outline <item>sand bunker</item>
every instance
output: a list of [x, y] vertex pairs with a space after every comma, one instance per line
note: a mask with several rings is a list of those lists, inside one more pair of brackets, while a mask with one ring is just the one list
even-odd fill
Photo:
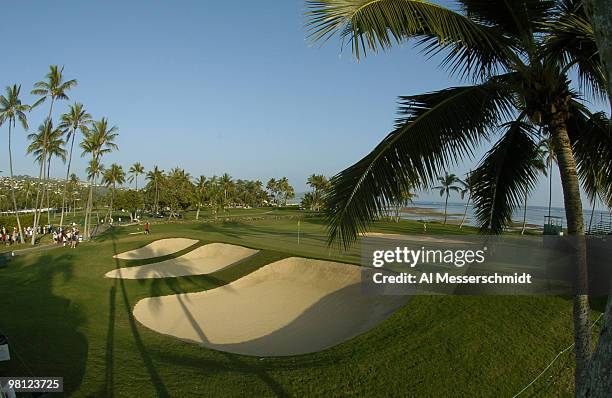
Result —
[[113, 256], [113, 258], [124, 260], [141, 260], [169, 255], [185, 249], [193, 245], [198, 242], [197, 240], [182, 238], [169, 238], [155, 241], [141, 248], [121, 253]]
[[130, 267], [126, 267], [109, 271], [105, 276], [110, 278], [139, 279], [175, 277], [189, 275], [200, 275], [214, 272], [233, 264], [257, 253], [259, 251], [239, 246], [220, 243], [213, 243], [198, 247], [194, 250], [179, 257], [156, 263], [139, 266]]
[[225, 286], [203, 292], [148, 298], [139, 301], [134, 308], [134, 316], [143, 325], [160, 333], [173, 336], [183, 340], [200, 343], [207, 347], [234, 353], [258, 356], [282, 356], [303, 354], [319, 351], [338, 344], [372, 328], [387, 318], [408, 300], [407, 296], [364, 295], [360, 284], [362, 268], [352, 265], [293, 257], [269, 264], [250, 274]]

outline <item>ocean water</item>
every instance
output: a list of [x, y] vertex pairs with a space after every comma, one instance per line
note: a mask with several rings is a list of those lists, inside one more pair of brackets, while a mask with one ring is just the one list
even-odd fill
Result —
[[[545, 218], [548, 214], [548, 206], [534, 206], [528, 205], [526, 214], [527, 224], [535, 225], [541, 227], [544, 225]], [[465, 209], [465, 203], [448, 202], [448, 220], [459, 221], [462, 219]], [[416, 201], [409, 207], [425, 208], [434, 210], [443, 213], [444, 211], [444, 202], [426, 201]], [[435, 221], [443, 219], [443, 215], [428, 215], [403, 212], [402, 217], [406, 219]], [[563, 228], [567, 225], [564, 208], [551, 207], [551, 216], [560, 217], [563, 223]], [[608, 221], [610, 216], [609, 211], [596, 210], [593, 219], [593, 226], [601, 219]], [[466, 224], [475, 226], [476, 222], [472, 205], [469, 205], [467, 213]], [[523, 208], [521, 207], [514, 212], [512, 220], [517, 223], [522, 223], [523, 217]], [[584, 214], [585, 226], [588, 227], [592, 211], [589, 209], [584, 209]]]

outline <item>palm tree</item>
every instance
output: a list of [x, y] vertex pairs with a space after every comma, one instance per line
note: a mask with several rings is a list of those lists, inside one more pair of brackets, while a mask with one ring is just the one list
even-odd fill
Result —
[[93, 203], [93, 193], [96, 177], [101, 171], [100, 157], [118, 148], [114, 141], [118, 135], [116, 126], [109, 126], [107, 118], [102, 118], [101, 120], [93, 122], [88, 130], [83, 133], [83, 140], [79, 146], [83, 149], [82, 156], [89, 154], [92, 156], [89, 164], [90, 173], [87, 174], [90, 182], [90, 189], [88, 201], [85, 214], [85, 227], [84, 236], [89, 239], [90, 233], [89, 227], [91, 214]]
[[323, 175], [317, 175], [313, 174], [307, 178], [307, 184], [312, 188], [312, 192], [311, 197], [312, 198], [311, 205], [311, 210], [318, 211], [321, 209], [324, 194], [329, 187], [329, 180]]
[[30, 180], [26, 180], [25, 182], [24, 180], [22, 187], [22, 191], [25, 191], [25, 201], [24, 206], [27, 210], [29, 203], [29, 198], [30, 192], [32, 189], [32, 184]]
[[395, 213], [393, 216], [394, 221], [398, 224], [401, 220], [401, 213], [402, 209], [409, 206], [417, 196], [413, 191], [411, 187], [407, 186], [405, 187], [401, 187], [401, 195], [398, 202], [394, 204]]
[[[498, 234], [510, 223], [513, 210], [519, 206], [522, 188], [538, 176], [529, 161], [537, 150], [538, 131], [551, 138], [560, 173], [564, 195], [568, 235], [585, 235], [579, 180], [588, 190], [595, 184], [589, 170], [604, 168], [606, 198], [612, 197], [612, 148], [609, 131], [602, 127], [581, 101], [581, 94], [603, 96], [606, 91], [606, 78], [593, 37], [591, 26], [580, 0], [481, 2], [461, 0], [459, 11], [423, 0], [313, 0], [308, 2], [307, 16], [311, 40], [322, 42], [337, 34], [348, 40], [357, 59], [363, 58], [367, 51], [377, 52], [414, 38], [430, 54], [444, 53], [442, 64], [454, 74], [470, 80], [470, 84], [429, 93], [400, 97], [400, 116], [394, 130], [368, 155], [333, 178], [328, 200], [331, 242], [338, 240], [347, 246], [399, 196], [399, 187], [406, 183], [429, 187], [439, 171], [463, 159], [470, 158], [474, 149], [501, 132], [500, 138], [487, 153], [475, 171], [476, 183], [473, 194], [477, 218], [483, 230]], [[576, 391], [583, 391], [591, 353], [590, 309], [587, 295], [575, 295], [574, 300], [574, 318], [576, 365]], [[578, 88], [571, 85], [568, 75], [574, 69], [582, 83]], [[586, 255], [581, 249], [576, 264], [579, 270], [585, 270]]]
[[[51, 123], [51, 119], [55, 100], [68, 100], [67, 91], [71, 89], [77, 85], [77, 80], [73, 79], [64, 82], [63, 71], [63, 66], [61, 69], [56, 65], [51, 65], [49, 73], [46, 76], [46, 80], [40, 81], [34, 84], [34, 88], [30, 93], [42, 97], [31, 106], [33, 107], [37, 106], [42, 103], [48, 98], [50, 98], [50, 105], [47, 120]], [[42, 160], [40, 164], [39, 179], [39, 184], [36, 197], [33, 231], [32, 236], [32, 244], [35, 244], [36, 232], [38, 221], [37, 213], [39, 213], [39, 201], [41, 183], [44, 176], [44, 167], [46, 159], [46, 153], [43, 153]], [[40, 207], [42, 207], [42, 200], [41, 198]]]
[[109, 221], [112, 220], [113, 209], [113, 205], [117, 184], [121, 184], [125, 183], [125, 173], [123, 169], [119, 164], [113, 163], [110, 167], [103, 172], [103, 181], [106, 186], [111, 188], [111, 198], [109, 210]]
[[90, 114], [85, 111], [82, 104], [76, 103], [70, 107], [69, 111], [61, 116], [61, 122], [59, 127], [63, 129], [67, 135], [66, 138], [66, 142], [70, 141], [70, 148], [66, 173], [66, 178], [64, 184], [62, 196], [62, 208], [59, 226], [62, 227], [63, 225], [66, 203], [66, 193], [71, 167], [71, 163], [75, 138], [77, 131], [81, 131], [83, 133], [88, 130], [88, 125], [92, 122], [92, 118]]
[[79, 178], [78, 177], [75, 173], [72, 173], [69, 178], [69, 184], [71, 196], [73, 207], [73, 217], [77, 216], [76, 215], [76, 202], [78, 198], [77, 197], [79, 192], [78, 189], [80, 182]]
[[233, 183], [232, 178], [228, 173], [225, 173], [220, 177], [219, 182], [220, 186], [223, 191], [223, 207], [224, 213], [226, 210], [227, 205], [228, 207], [228, 196], [231, 191], [233, 187]]
[[154, 192], [154, 206], [156, 215], [159, 211], [158, 207], [159, 199], [159, 187], [160, 183], [163, 179], [164, 171], [159, 169], [156, 164], [153, 169], [147, 173], [146, 177], [154, 186], [155, 191]]
[[135, 181], [135, 190], [138, 191], [138, 176], [142, 174], [144, 174], [145, 170], [141, 163], [139, 162], [135, 162], [130, 168], [128, 172], [131, 174], [128, 180], [131, 183]]
[[268, 196], [263, 187], [263, 182], [257, 179], [254, 183], [254, 188], [256, 192], [256, 201], [257, 199], [256, 205], [260, 207], [264, 205], [265, 201], [269, 200], [268, 199]]
[[25, 114], [31, 107], [22, 103], [19, 97], [21, 85], [14, 85], [6, 88], [6, 95], [0, 95], [0, 126], [6, 122], [8, 123], [8, 147], [9, 157], [10, 187], [11, 195], [21, 243], [24, 244], [24, 238], [20, 220], [18, 213], [18, 209], [14, 190], [12, 152], [12, 146], [11, 142], [12, 134], [12, 128], [14, 128], [18, 119], [24, 131], [28, 129], [27, 118]]
[[213, 175], [207, 182], [208, 186], [207, 189], [208, 193], [209, 203], [211, 207], [211, 210], [214, 216], [216, 221], [218, 216], [219, 211], [223, 209], [223, 188], [219, 181], [219, 177]]
[[278, 183], [275, 178], [272, 178], [267, 182], [266, 187], [270, 192], [272, 199], [276, 204], [277, 206], [279, 205], [277, 196], [278, 194]]
[[98, 177], [104, 172], [104, 167], [101, 163], [99, 158], [92, 158], [89, 162], [86, 170], [87, 176], [90, 181], [90, 185], [88, 201], [88, 205], [86, 211], [85, 221], [85, 225], [84, 229], [86, 238], [91, 238], [91, 214], [93, 211], [93, 205], [94, 192]]
[[199, 220], [200, 209], [205, 197], [205, 189], [207, 184], [207, 180], [205, 176], [201, 175], [196, 181], [196, 199], [197, 203], [196, 220]]
[[434, 189], [440, 190], [440, 197], [445, 196], [444, 220], [443, 224], [445, 225], [447, 222], [447, 210], [448, 200], [450, 196], [451, 191], [457, 192], [461, 191], [460, 187], [454, 184], [463, 182], [454, 174], [448, 174], [446, 171], [444, 176], [438, 176], [438, 181], [440, 184], [439, 186], [435, 186]]
[[166, 180], [168, 187], [167, 198], [170, 211], [169, 218], [170, 219], [178, 216], [181, 210], [185, 210], [193, 203], [192, 199], [193, 195], [193, 185], [191, 181], [191, 175], [184, 170], [178, 167], [175, 167], [170, 171]]
[[[585, 386], [584, 390], [588, 390], [593, 398], [600, 397], [606, 397], [612, 389], [612, 378], [609, 377], [609, 370], [612, 364], [612, 323], [612, 300], [608, 300], [604, 321], [604, 326], [599, 337], [599, 342], [591, 359], [589, 375], [589, 385]], [[612, 19], [612, 9], [609, 4], [609, 0], [585, 0], [585, 5], [592, 23], [595, 39], [602, 58], [605, 69], [607, 73], [608, 91], [608, 99], [612, 98], [612, 34], [609, 23]], [[611, 216], [612, 214], [612, 198], [603, 198], [605, 203], [608, 207]]]
[[552, 144], [552, 140], [548, 137], [541, 140], [538, 145], [539, 149], [542, 153], [547, 170], [547, 174], [549, 178], [549, 183], [548, 212], [548, 217], [551, 218], [552, 198], [552, 169], [556, 161], [555, 153]]
[[[45, 161], [46, 156], [46, 173], [43, 175], [48, 182], [50, 174], [51, 161], [54, 156], [59, 158], [65, 162], [66, 158], [66, 152], [63, 147], [65, 143], [63, 139], [64, 132], [59, 128], [54, 128], [52, 123], [48, 118], [45, 123], [39, 126], [38, 133], [29, 134], [28, 137], [31, 143], [26, 150], [26, 153], [34, 155], [36, 162], [40, 163]], [[44, 203], [45, 195], [47, 203], [47, 224], [50, 224], [49, 184], [47, 181], [40, 203]], [[37, 220], [33, 221], [36, 225]]]
[[[540, 172], [546, 176], [546, 166], [544, 160], [544, 153], [541, 147], [538, 147], [538, 151], [535, 155], [532, 160], [532, 167]], [[533, 181], [532, 184], [525, 185], [524, 190], [523, 218], [521, 233], [522, 236], [526, 229], [526, 220], [528, 200], [529, 195], [530, 191], [534, 188], [535, 184]]]
[[77, 80], [75, 79], [64, 81], [63, 73], [64, 67], [59, 68], [57, 65], [50, 65], [50, 71], [46, 76], [46, 80], [41, 81], [34, 83], [34, 88], [31, 92], [31, 94], [41, 96], [41, 98], [32, 106], [36, 106], [42, 103], [48, 98], [50, 98], [50, 107], [47, 119], [51, 119], [54, 104], [56, 100], [68, 100], [69, 98], [66, 93], [69, 90], [73, 88], [77, 85]]
[[465, 207], [463, 216], [459, 228], [461, 229], [465, 222], [467, 216], [467, 212], [472, 198], [472, 191], [475, 184], [471, 170], [466, 176], [465, 180], [459, 180], [462, 187], [460, 193], [462, 201], [467, 193], [468, 197]]
[[277, 186], [278, 192], [282, 195], [283, 201], [283, 205], [286, 206], [288, 198], [289, 199], [293, 199], [291, 198], [295, 197], [295, 193], [294, 188], [290, 185], [288, 179], [285, 177], [283, 177], [277, 181]]

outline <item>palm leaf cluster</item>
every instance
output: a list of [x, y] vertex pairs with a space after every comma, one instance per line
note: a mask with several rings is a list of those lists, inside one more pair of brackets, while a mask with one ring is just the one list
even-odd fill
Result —
[[[419, 0], [307, 0], [307, 25], [312, 42], [324, 42], [335, 36], [349, 42], [356, 59], [410, 40], [427, 54], [441, 56], [441, 65], [461, 77], [471, 80], [469, 84], [428, 93], [399, 97], [399, 113], [394, 129], [364, 158], [334, 176], [326, 198], [330, 230], [330, 241], [348, 246], [392, 205], [400, 200], [402, 186], [430, 189], [441, 173], [466, 160], [473, 160], [476, 147], [491, 146], [474, 171], [473, 196], [477, 217], [483, 231], [498, 233], [510, 222], [513, 211], [520, 205], [525, 189], [533, 189], [539, 173], [531, 162], [541, 140], [556, 135], [560, 121], [569, 136], [582, 187], [591, 195], [598, 195], [609, 201], [612, 197], [612, 174], [608, 173], [612, 159], [609, 123], [604, 115], [591, 113], [584, 105], [584, 96], [604, 92], [605, 81], [593, 35], [580, 1], [515, 0], [500, 2], [481, 0], [462, 0], [450, 8]], [[575, 85], [568, 79], [574, 69], [581, 80]], [[599, 151], [593, 154], [594, 143]]]

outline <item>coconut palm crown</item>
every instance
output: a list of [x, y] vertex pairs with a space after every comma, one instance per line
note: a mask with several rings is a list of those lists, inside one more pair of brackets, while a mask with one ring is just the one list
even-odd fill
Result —
[[[531, 161], [538, 151], [538, 141], [550, 137], [560, 173], [569, 235], [584, 235], [584, 220], [580, 190], [581, 186], [591, 198], [598, 194], [607, 201], [612, 197], [612, 135], [606, 115], [591, 113], [583, 103], [586, 96], [605, 98], [607, 81], [594, 38], [594, 34], [581, 0], [459, 0], [451, 9], [425, 0], [309, 0], [306, 18], [312, 42], [323, 42], [338, 34], [349, 44], [358, 61], [369, 51], [377, 52], [412, 39], [429, 56], [441, 56], [442, 68], [470, 83], [423, 94], [401, 96], [395, 128], [366, 156], [332, 178], [327, 200], [330, 241], [348, 246], [374, 221], [381, 217], [389, 205], [399, 200], [401, 187], [409, 184], [424, 189], [430, 188], [439, 173], [473, 157], [476, 148], [488, 146], [488, 150], [474, 171], [473, 201], [477, 220], [484, 232], [499, 233], [511, 222], [511, 215], [520, 205], [522, 194], [536, 184], [538, 172]], [[591, 350], [588, 296], [577, 294], [574, 298], [574, 319], [576, 363], [576, 391], [584, 391]], [[583, 269], [586, 259], [582, 252], [577, 264]], [[574, 72], [578, 77], [576, 85], [569, 80]]]
[[135, 182], [135, 188], [137, 192], [138, 190], [138, 176], [145, 173], [145, 171], [144, 167], [140, 162], [136, 162], [130, 167], [129, 171], [128, 171], [130, 175], [128, 179], [129, 183]]
[[[550, 1], [520, 0], [502, 2], [461, 0], [457, 11], [426, 1], [392, 0], [327, 0], [308, 2], [307, 22], [312, 42], [322, 42], [337, 34], [349, 43], [357, 59], [412, 39], [428, 54], [442, 56], [442, 66], [472, 83], [428, 93], [400, 97], [396, 127], [365, 157], [332, 178], [328, 198], [330, 241], [349, 245], [400, 196], [399, 187], [409, 184], [422, 188], [430, 188], [441, 171], [473, 157], [475, 148], [493, 142], [475, 172], [474, 201], [479, 224], [489, 232], [498, 233], [508, 224], [513, 210], [520, 206], [523, 188], [535, 184], [537, 173], [529, 162], [537, 151], [539, 139], [552, 137], [566, 195], [566, 207], [575, 209], [568, 216], [568, 229], [574, 230], [583, 224], [579, 192], [579, 181], [587, 192], [594, 191], [596, 184], [589, 171], [596, 167], [607, 171], [605, 175], [612, 176], [612, 138], [604, 115], [591, 113], [584, 105], [583, 96], [589, 95], [601, 98], [607, 85], [593, 37], [593, 32], [579, 0]], [[612, 197], [612, 177], [608, 177], [604, 185], [605, 197]], [[568, 76], [574, 69], [580, 81], [573, 85]]]

